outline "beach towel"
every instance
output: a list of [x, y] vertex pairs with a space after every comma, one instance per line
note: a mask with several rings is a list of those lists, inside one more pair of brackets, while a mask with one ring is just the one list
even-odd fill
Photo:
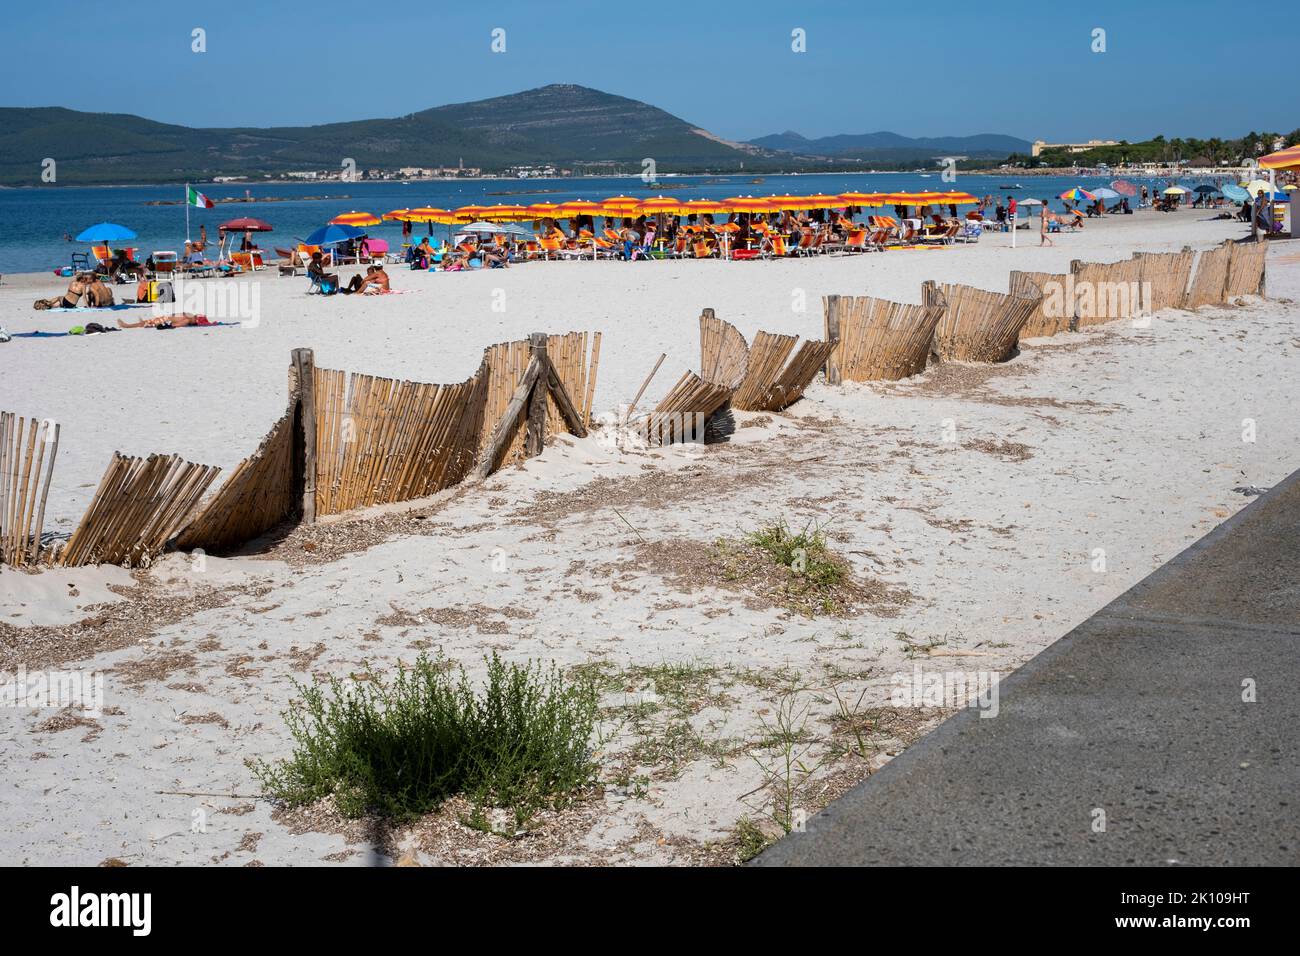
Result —
[[[80, 332], [67, 331], [63, 332], [33, 331], [12, 333], [13, 338], [42, 338], [65, 337], [76, 335], [84, 335], [84, 331]], [[181, 326], [180, 329], [196, 328], [200, 329], [222, 327], [232, 327], [242, 325], [238, 320], [229, 322], [212, 322], [207, 325], [193, 326]], [[116, 332], [124, 330], [106, 327], [104, 332]], [[168, 326], [166, 330], [178, 330], [177, 328]]]
[[101, 307], [56, 307], [44, 311], [52, 313], [84, 313], [89, 312], [112, 311], [137, 308], [149, 308], [148, 304], [118, 303], [111, 306]]

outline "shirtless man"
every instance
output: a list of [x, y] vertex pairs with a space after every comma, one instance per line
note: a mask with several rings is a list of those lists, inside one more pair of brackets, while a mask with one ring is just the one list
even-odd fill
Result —
[[389, 277], [382, 267], [378, 265], [372, 265], [367, 268], [366, 276], [354, 275], [348, 286], [340, 289], [343, 294], [359, 293], [363, 294], [373, 289], [383, 292], [390, 291]]
[[93, 308], [102, 308], [111, 307], [114, 303], [113, 292], [102, 280], [98, 275], [93, 275], [86, 288], [86, 293], [88, 305]]
[[177, 313], [169, 316], [155, 316], [135, 322], [127, 322], [120, 318], [116, 321], [120, 329], [150, 328], [169, 329], [190, 326], [205, 326], [214, 324], [205, 315], [185, 313]]

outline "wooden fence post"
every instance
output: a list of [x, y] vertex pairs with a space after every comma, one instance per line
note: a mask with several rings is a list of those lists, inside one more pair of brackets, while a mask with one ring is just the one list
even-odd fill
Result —
[[841, 383], [841, 372], [839, 364], [832, 357], [839, 344], [841, 334], [839, 308], [840, 296], [826, 296], [824, 302], [825, 336], [828, 343], [831, 347], [831, 352], [828, 356], [824, 366], [824, 374], [828, 385], [837, 385]]
[[1079, 331], [1078, 293], [1074, 278], [1085, 266], [1084, 261], [1075, 259], [1071, 261], [1070, 266], [1069, 281], [1067, 286], [1071, 300], [1068, 304], [1070, 309], [1070, 320], [1067, 330], [1073, 332]]
[[316, 417], [314, 379], [314, 353], [312, 349], [300, 348], [293, 350], [291, 360], [295, 378], [293, 389], [296, 394], [291, 396], [296, 406], [293, 455], [294, 467], [294, 493], [301, 501], [301, 518], [304, 523], [313, 524], [316, 519]]
[[547, 409], [547, 371], [549, 367], [547, 336], [545, 332], [537, 332], [530, 335], [530, 356], [538, 362], [541, 374], [530, 395], [528, 406], [524, 452], [526, 457], [533, 457], [541, 453], [544, 443]]

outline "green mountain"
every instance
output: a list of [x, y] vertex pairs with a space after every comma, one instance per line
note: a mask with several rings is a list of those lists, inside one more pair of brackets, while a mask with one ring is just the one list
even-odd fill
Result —
[[56, 158], [59, 184], [201, 181], [218, 176], [258, 176], [298, 170], [339, 169], [345, 157], [355, 159], [358, 169], [464, 165], [495, 172], [516, 164], [621, 163], [630, 171], [640, 171], [643, 158], [652, 157], [661, 171], [730, 171], [739, 168], [773, 168], [775, 153], [753, 145], [731, 143], [662, 110], [634, 100], [575, 85], [555, 85], [475, 102], [442, 106], [401, 117], [303, 127], [199, 129], [156, 122], [133, 115], [78, 112], [61, 108], [0, 108], [0, 184], [39, 185], [42, 160]]

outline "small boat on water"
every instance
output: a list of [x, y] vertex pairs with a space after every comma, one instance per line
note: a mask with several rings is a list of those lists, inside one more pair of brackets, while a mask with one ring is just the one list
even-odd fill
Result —
[[1020, 189], [1025, 188], [1019, 183], [1012, 185], [1002, 185], [997, 188], [1001, 189]]

